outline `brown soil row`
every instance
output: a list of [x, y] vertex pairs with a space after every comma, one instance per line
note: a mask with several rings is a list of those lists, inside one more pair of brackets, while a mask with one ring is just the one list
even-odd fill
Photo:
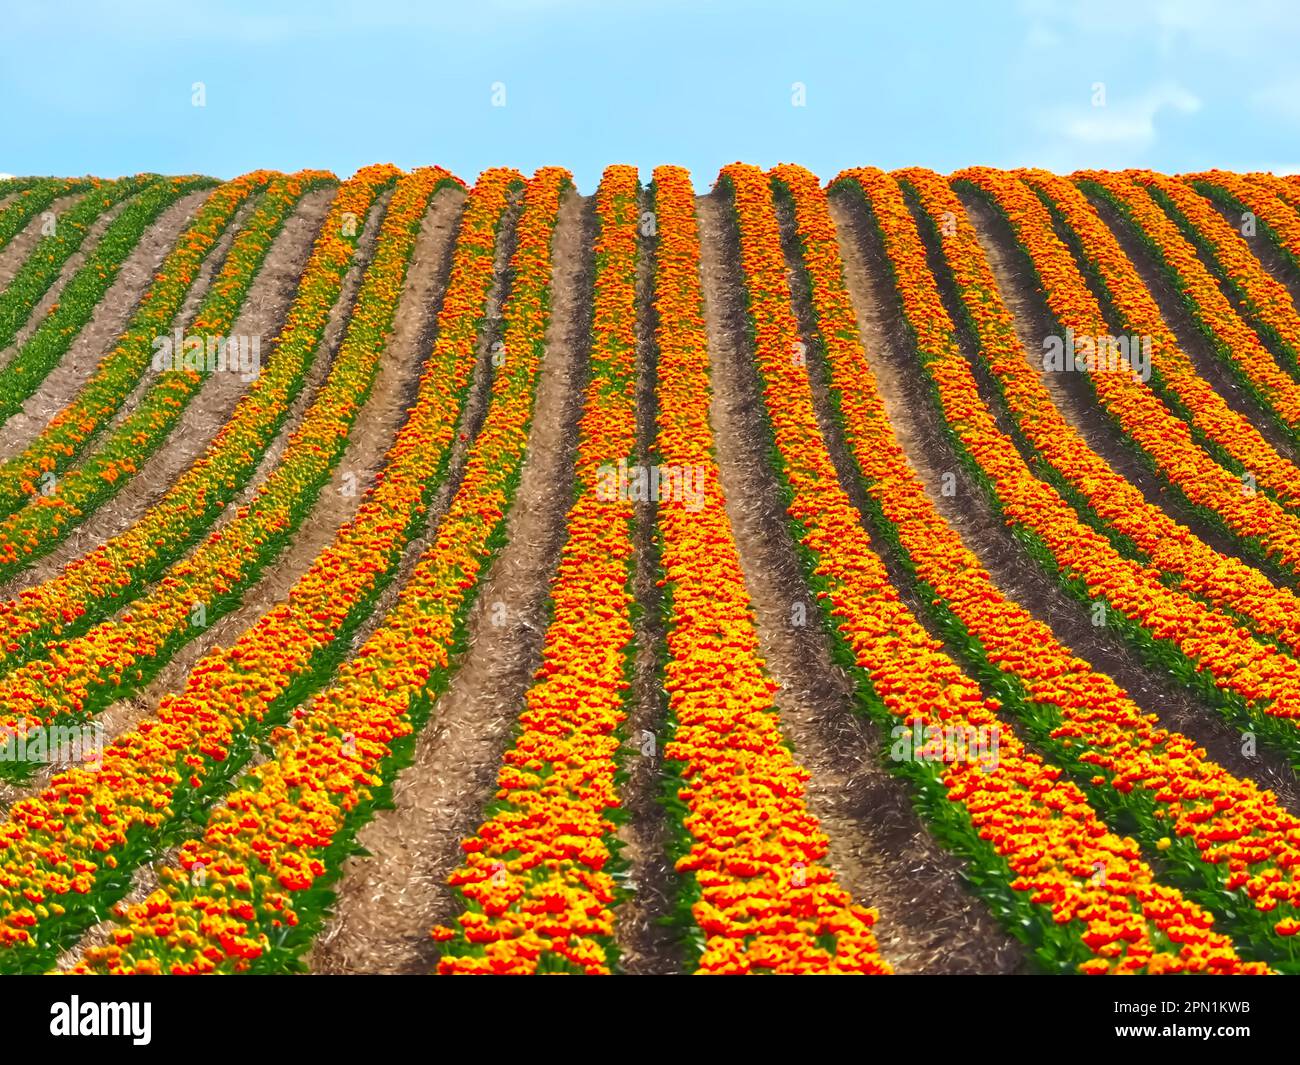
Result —
[[1294, 464], [1297, 460], [1297, 450], [1294, 442], [1278, 425], [1275, 418], [1240, 384], [1223, 362], [1183, 301], [1180, 294], [1157, 258], [1143, 243], [1134, 227], [1110, 204], [1099, 198], [1090, 198], [1099, 216], [1112, 232], [1136, 274], [1158, 305], [1163, 322], [1173, 332], [1179, 347], [1193, 364], [1199, 376], [1211, 386], [1231, 409], [1245, 418], [1255, 427], [1274, 450]]
[[[203, 456], [249, 386], [240, 374], [233, 372], [216, 372], [209, 374], [164, 442], [117, 494], [84, 520], [61, 544], [0, 590], [0, 596], [12, 595], [19, 588], [50, 577], [65, 565], [127, 529], [144, 515], [197, 459]], [[269, 356], [272, 342], [285, 320], [333, 195], [332, 190], [322, 189], [308, 193], [273, 242], [229, 334], [261, 338], [262, 358]], [[145, 379], [154, 384], [158, 376], [146, 370]]]
[[[1291, 262], [1259, 223], [1255, 235], [1244, 238], [1257, 260], [1272, 277], [1285, 286], [1290, 294], [1294, 305], [1300, 308], [1300, 269]], [[1207, 197], [1207, 201], [1235, 231], [1240, 232], [1243, 221], [1241, 213]]]
[[[628, 697], [628, 718], [624, 725], [626, 779], [619, 793], [625, 819], [616, 832], [627, 867], [623, 884], [628, 894], [615, 911], [615, 938], [621, 951], [620, 970], [634, 975], [679, 973], [683, 965], [678, 933], [666, 923], [674, 910], [679, 878], [668, 856], [669, 824], [660, 801], [663, 794], [662, 749], [666, 734], [667, 698], [660, 681], [660, 660], [666, 652], [661, 593], [658, 587], [659, 569], [656, 503], [646, 499], [637, 503], [635, 538], [636, 562], [635, 589], [640, 611], [635, 621], [636, 643], [632, 688]], [[656, 240], [642, 230], [637, 275], [638, 340], [637, 421], [638, 451], [646, 465], [656, 460], [652, 456], [658, 417], [656, 390], [658, 351], [655, 339], [658, 317], [653, 306]], [[648, 190], [642, 198], [642, 212], [652, 208]]]
[[445, 693], [436, 701], [430, 724], [418, 739], [412, 763], [395, 782], [393, 808], [381, 811], [358, 835], [369, 856], [348, 859], [333, 915], [315, 945], [310, 964], [317, 973], [422, 973], [435, 966], [436, 951], [428, 933], [433, 925], [453, 919], [459, 904], [445, 881], [462, 857], [459, 840], [474, 832], [493, 793], [501, 756], [509, 743], [539, 659], [548, 615], [549, 585], [559, 560], [572, 486], [576, 438], [587, 359], [594, 202], [571, 192], [563, 199], [553, 244], [552, 312], [524, 468], [508, 523], [508, 538], [486, 577], [469, 623], [467, 649]]
[[[179, 689], [193, 664], [211, 647], [232, 640], [268, 608], [286, 597], [294, 582], [354, 513], [402, 422], [423, 367], [447, 279], [464, 194], [458, 190], [440, 190], [423, 219], [404, 289], [400, 296], [391, 337], [370, 395], [358, 414], [339, 468], [340, 474], [350, 470], [356, 477], [356, 494], [340, 492], [341, 480], [325, 487], [290, 546], [246, 595], [244, 605], [216, 622], [182, 649], [143, 692], [110, 708], [100, 719], [112, 736], [149, 715], [166, 692]], [[383, 213], [390, 195], [385, 195], [371, 210], [342, 293], [332, 315], [305, 393], [313, 393], [324, 379], [342, 338], [364, 272], [374, 253]], [[171, 852], [137, 871], [126, 901], [140, 901], [156, 887], [158, 867], [172, 858]], [[88, 931], [77, 947], [61, 958], [61, 967], [69, 967], [90, 946], [105, 943], [113, 928], [108, 921]], [[303, 412], [297, 409], [276, 442], [282, 445]], [[305, 394], [295, 406], [307, 406]]]
[[[716, 194], [698, 199], [703, 272], [714, 395], [710, 411], [728, 511], [759, 628], [760, 649], [777, 684], [776, 709], [800, 761], [812, 774], [807, 801], [830, 839], [829, 864], [858, 903], [876, 907], [881, 915], [876, 929], [882, 952], [901, 973], [1009, 972], [1021, 966], [1023, 951], [991, 919], [962, 885], [960, 863], [940, 849], [912, 809], [905, 784], [886, 771], [879, 731], [854, 712], [853, 681], [835, 664], [787, 528], [775, 477], [767, 461], [758, 373], [748, 346], [739, 260], [729, 201]], [[809, 623], [801, 627], [791, 624], [794, 605], [805, 604]]]
[[[96, 719], [103, 725], [105, 738], [110, 741], [152, 713], [163, 693], [179, 687], [188, 671], [203, 653], [223, 640], [238, 633], [250, 619], [246, 616], [248, 609], [259, 615], [272, 600], [256, 585], [245, 597], [245, 606], [219, 619], [178, 652], [145, 689], [131, 698], [120, 700], [104, 710]], [[341, 298], [332, 313], [323, 342], [307, 384], [293, 413], [282, 428], [275, 445], [281, 446], [300, 419], [306, 403], [329, 369], [351, 312], [362, 273], [374, 252], [383, 210], [382, 204], [377, 204], [368, 217], [359, 242], [359, 251], [345, 281]], [[52, 775], [65, 767], [54, 763], [43, 767], [20, 787], [0, 784], [0, 801], [7, 805], [16, 799], [40, 790]], [[55, 574], [59, 568], [54, 563], [66, 552], [60, 551], [47, 556], [22, 578], [25, 584], [32, 581], [32, 573], [40, 569], [42, 579]], [[263, 583], [275, 580], [289, 563], [283, 555], [261, 577]], [[240, 501], [234, 501], [218, 518], [219, 524], [232, 515]], [[299, 536], [309, 534], [313, 516], [308, 515]], [[268, 468], [263, 464], [253, 480], [264, 476]], [[297, 541], [285, 552], [291, 559]], [[11, 586], [4, 589], [5, 594], [12, 594]]]
[[57, 217], [77, 204], [84, 197], [82, 192], [56, 198], [44, 211], [37, 212], [0, 252], [0, 290], [8, 286], [44, 236], [43, 229], [46, 215], [52, 213]]
[[[1102, 456], [1110, 467], [1143, 493], [1144, 498], [1196, 533], [1199, 538], [1225, 554], [1236, 555], [1235, 541], [1172, 495], [1161, 477], [1153, 473], [1120, 428], [1092, 394], [1083, 374], [1040, 372], [1041, 379], [1065, 420], [1079, 432], [1091, 450]], [[1059, 327], [1052, 317], [1045, 297], [1017, 244], [1009, 224], [981, 197], [963, 190], [959, 195], [1005, 303], [1013, 315], [1020, 342], [1031, 364], [1040, 368], [1044, 338], [1061, 333]]]

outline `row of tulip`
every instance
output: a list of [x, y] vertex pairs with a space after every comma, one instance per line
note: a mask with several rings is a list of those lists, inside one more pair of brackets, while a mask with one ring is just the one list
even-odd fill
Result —
[[[188, 194], [213, 187], [212, 179], [190, 177], [147, 181], [109, 225], [60, 292], [56, 306], [51, 307], [9, 362], [0, 371], [0, 422], [16, 413], [58, 362], [95, 311], [134, 248], [163, 211]], [[62, 265], [83, 240], [90, 217], [74, 221], [72, 210], [57, 223], [56, 235], [46, 239], [59, 241], [57, 251], [48, 252], [44, 241], [37, 250], [46, 268], [25, 277], [26, 294], [22, 300], [9, 298], [24, 275], [15, 278], [3, 295], [11, 317], [12, 330], [0, 335], [0, 348], [9, 342], [54, 278], [50, 268]], [[115, 197], [95, 192], [82, 200], [111, 206]]]
[[1287, 191], [1290, 186], [1271, 175], [1243, 175], [1214, 170], [1182, 176], [1182, 180], [1211, 199], [1241, 214], [1243, 221], [1253, 221], [1257, 235], [1261, 230], [1264, 238], [1272, 241], [1292, 267], [1300, 269], [1300, 219], [1297, 215], [1295, 205], [1300, 196]]
[[[1105, 377], [1119, 378], [1160, 398], [1176, 417], [1181, 436], [1198, 444], [1202, 459], [1198, 487], [1204, 484], [1219, 512], [1230, 524], [1242, 498], [1265, 504], [1275, 498], [1287, 511], [1300, 505], [1300, 468], [1272, 447], [1250, 420], [1228, 405], [1196, 368], [1162, 318], [1159, 307], [1114, 236], [1078, 187], [1063, 177], [1036, 170], [1019, 172], [1017, 177], [1052, 218], [1060, 218], [1083, 267], [1097, 283], [1107, 306], [1105, 312], [1091, 293], [1070, 250], [1050, 229], [1033, 231], [1022, 224], [1017, 205], [1010, 208], [1022, 245], [1028, 248], [1057, 318], [1077, 335], [1109, 335], [1105, 319], [1108, 310], [1117, 330], [1150, 339], [1150, 385], [1127, 373], [1098, 373], [1086, 375], [1094, 383]], [[1282, 511], [1265, 525], [1232, 525], [1239, 534], [1264, 538], [1273, 550], [1290, 551], [1300, 544], [1300, 518]], [[1162, 465], [1171, 481], [1181, 489], [1193, 471]], [[1141, 446], [1154, 454], [1144, 439]]]
[[[51, 961], [51, 950], [75, 941], [83, 927], [121, 895], [132, 869], [155, 854], [162, 842], [183, 837], [185, 824], [199, 818], [251, 755], [269, 727], [283, 719], [333, 667], [419, 521], [445, 470], [475, 357], [478, 332], [493, 278], [497, 231], [517, 176], [513, 171], [490, 171], [481, 178], [467, 201], [431, 357], [422, 376], [416, 405], [359, 512], [293, 587], [287, 600], [271, 608], [230, 646], [212, 649], [192, 670], [181, 692], [164, 697], [155, 715], [105, 749], [99, 769], [77, 767], [57, 775], [39, 795], [15, 804], [0, 832], [0, 943], [16, 948], [0, 955], [0, 970], [40, 971]], [[369, 315], [377, 318], [394, 293], [391, 280], [375, 284]], [[427, 171], [409, 186], [427, 198], [432, 188]]]
[[773, 698], [777, 689], [766, 668], [715, 461], [709, 415], [711, 389], [701, 276], [701, 252], [693, 189], [686, 170], [661, 166], [654, 173], [654, 205], [657, 224], [655, 263], [657, 457], [670, 469], [697, 472], [697, 496], [659, 501], [658, 518], [667, 655], [663, 675], [671, 734], [663, 752], [670, 785], [668, 811], [679, 818], [676, 869], [682, 876], [679, 905], [695, 970], [703, 974], [793, 973], [885, 974], [892, 969], [879, 953], [873, 929], [877, 912], [857, 906], [825, 863], [829, 842], [804, 799], [809, 775], [785, 744]]
[[1250, 176], [1255, 179], [1266, 178], [1264, 184], [1284, 202], [1300, 211], [1300, 181], [1296, 175], [1287, 175], [1279, 176], [1271, 174], [1251, 174]]
[[[196, 973], [293, 970], [319, 925], [329, 901], [328, 885], [351, 848], [354, 832], [385, 797], [397, 767], [409, 756], [414, 731], [422, 724], [446, 684], [464, 640], [465, 625], [479, 583], [504, 539], [506, 520], [520, 478], [550, 315], [551, 245], [562, 195], [572, 179], [560, 168], [542, 168], [526, 186], [511, 264], [512, 287], [504, 310], [503, 360], [493, 380], [489, 411], [467, 457], [464, 476], [436, 530], [432, 544], [417, 562], [390, 613], [340, 671], [334, 683], [275, 735], [270, 759], [251, 771], [209, 816], [202, 838], [185, 842], [176, 860], [159, 871], [160, 887], [141, 903], [123, 909], [112, 945], [87, 951], [77, 971]], [[250, 704], [239, 716], [247, 716], [286, 675], [279, 644], [252, 662], [238, 661], [249, 689], [233, 699]], [[331, 614], [326, 597], [319, 614], [325, 625], [317, 638], [334, 639], [341, 619]]]
[[275, 175], [268, 171], [255, 171], [224, 184], [212, 193], [160, 266], [123, 334], [104, 356], [76, 397], [57, 413], [40, 435], [25, 449], [0, 464], [0, 515], [9, 515], [48, 485], [47, 475], [55, 475], [70, 465], [87, 442], [114, 417], [150, 362], [155, 338], [169, 334], [206, 258], [214, 251], [223, 233], [249, 201], [260, 194]]
[[[361, 232], [353, 220], [366, 217], [400, 172], [393, 166], [366, 167], [338, 189], [299, 284], [295, 298], [262, 372], [252, 383], [206, 451], [137, 522], [65, 566], [57, 575], [24, 590], [18, 597], [0, 605], [0, 668], [9, 671], [40, 655], [51, 638], [69, 640], [111, 612], [117, 612], [180, 557], [252, 475], [285, 418], [318, 351], [330, 313], [340, 297], [347, 274], [354, 266]], [[283, 538], [240, 537], [240, 517], [224, 530], [246, 549], [261, 538], [257, 551], [249, 551], [249, 563], [266, 556]], [[302, 480], [304, 469], [293, 467], [305, 499], [318, 482]], [[175, 566], [167, 585], [178, 594], [184, 591]], [[199, 590], [187, 602], [208, 602], [213, 593]], [[282, 469], [292, 449], [285, 449], [273, 469]], [[238, 585], [228, 573], [226, 590], [231, 593]], [[330, 454], [343, 444], [336, 438]]]
[[620, 805], [616, 785], [633, 639], [634, 502], [603, 490], [602, 468], [636, 460], [636, 299], [640, 183], [636, 167], [608, 167], [596, 192], [597, 232], [591, 333], [592, 365], [578, 437], [576, 498], [567, 515], [565, 544], [550, 594], [553, 611], [535, 682], [526, 695], [517, 740], [504, 755], [490, 817], [462, 845], [467, 860], [449, 879], [465, 904], [454, 928], [436, 928], [434, 937], [444, 943], [439, 974], [609, 973], [616, 960], [613, 951], [616, 849], [610, 841], [615, 826], [608, 813]]
[[[0, 521], [0, 580], [13, 576], [36, 558], [52, 549], [101, 505], [119, 492], [167, 439], [191, 401], [211, 375], [211, 371], [173, 368], [168, 372], [156, 373], [131, 410], [98, 440], [93, 451], [83, 456], [75, 467], [58, 476], [48, 491], [38, 492], [21, 508]], [[309, 171], [272, 181], [234, 240], [227, 258], [186, 331], [192, 338], [228, 338], [270, 248], [305, 193], [334, 179], [328, 172]]]
[[[1208, 200], [1184, 182], [1162, 175], [1141, 171], [1132, 176], [1144, 186], [1207, 257], [1258, 332], [1269, 341], [1274, 351], [1293, 374], [1300, 374], [1300, 317], [1288, 289], [1264, 268], [1239, 230], [1228, 224]], [[1257, 229], [1252, 239], [1260, 237]]]
[[0, 248], [4, 247], [28, 225], [37, 214], [45, 212], [59, 199], [81, 193], [92, 192], [106, 183], [98, 179], [72, 179], [44, 178], [40, 179], [15, 179], [13, 183], [7, 186], [12, 199], [0, 208]]
[[[103, 621], [83, 635], [51, 644], [44, 653], [0, 680], [0, 702], [6, 707], [0, 726], [12, 735], [72, 715], [85, 716], [133, 690], [178, 647], [202, 631], [192, 618], [195, 604], [203, 604], [207, 624], [236, 603], [264, 566], [293, 535], [346, 446], [351, 425], [369, 393], [382, 354], [421, 221], [433, 195], [452, 177], [433, 167], [401, 177], [381, 227], [378, 248], [361, 286], [345, 337], [327, 379], [250, 503], [242, 507], [192, 554], [174, 565], [120, 617]], [[360, 172], [339, 210], [366, 205], [398, 176], [394, 167]], [[332, 274], [332, 295], [337, 296], [351, 249], [341, 258], [329, 253], [333, 237], [325, 235], [326, 254], [314, 263], [318, 275], [304, 290], [316, 295], [321, 275]], [[183, 515], [203, 501], [203, 484], [197, 492], [181, 495], [177, 509]], [[330, 304], [311, 308], [305, 324], [323, 327]], [[147, 517], [136, 528], [155, 540], [165, 531]], [[275, 374], [285, 388], [284, 372], [301, 374], [302, 364], [291, 358]], [[90, 555], [92, 574], [112, 558], [103, 549]], [[196, 465], [181, 480], [184, 488], [207, 468]], [[261, 398], [255, 397], [249, 408], [256, 411]]]
[[142, 175], [103, 182], [80, 197], [63, 212], [43, 220], [40, 239], [0, 292], [0, 351], [10, 345], [38, 303], [58, 278], [66, 262], [82, 245], [96, 221], [124, 201], [163, 182], [157, 175]]
[[[1263, 573], [1233, 557], [1216, 551], [1147, 498], [1089, 446], [1085, 438], [1063, 417], [1035, 367], [1024, 357], [1012, 315], [1006, 307], [972, 226], [948, 182], [929, 171], [913, 168], [897, 176], [918, 201], [920, 218], [940, 240], [943, 263], [953, 278], [958, 309], [970, 331], [975, 353], [982, 360], [1015, 428], [1033, 456], [1035, 470], [1075, 507], [1083, 521], [1108, 537], [1117, 553], [1152, 566], [1192, 598], [1199, 598], [1292, 653], [1300, 653], [1300, 598], [1288, 588], [1274, 586]], [[960, 430], [968, 404], [980, 400], [973, 380], [955, 360], [943, 378], [939, 397], [953, 409], [953, 424]], [[985, 469], [1014, 471], [1018, 465], [1012, 443], [992, 434], [988, 422], [981, 425], [978, 451]]]
[[[997, 757], [981, 759], [948, 747], [934, 757], [898, 759], [893, 769], [913, 782], [941, 838], [981, 871], [971, 882], [1015, 933], [1033, 944], [1038, 961], [1053, 970], [1095, 974], [1137, 972], [1261, 972], [1266, 967], [1240, 959], [1229, 939], [1213, 930], [1213, 915], [1176, 890], [1160, 884], [1134, 841], [1111, 832], [1063, 771], [1026, 748], [1004, 720], [999, 702], [987, 698], [906, 608], [838, 476], [818, 423], [806, 360], [792, 357], [801, 341], [770, 183], [757, 168], [734, 163], [722, 172], [733, 191], [750, 323], [774, 448], [775, 465], [788, 493], [787, 511], [804, 549], [811, 583], [859, 684], [859, 703], [887, 730], [904, 723], [915, 732], [959, 728], [997, 734]], [[838, 281], [838, 318], [852, 326], [833, 227], [815, 179], [797, 167], [783, 166], [774, 175], [795, 197], [796, 224], [810, 272]], [[861, 365], [848, 370], [849, 391], [859, 396], [870, 382]], [[892, 502], [902, 510], [925, 498], [918, 490]], [[887, 426], [883, 404], [861, 414]], [[893, 461], [902, 465], [904, 453], [893, 441]], [[870, 182], [871, 176], [853, 171], [847, 180]], [[840, 417], [851, 422], [856, 412], [841, 407]], [[841, 331], [836, 341], [853, 347]], [[906, 212], [900, 194], [894, 206]]]
[[[959, 350], [932, 276], [908, 261], [909, 279], [917, 297], [943, 317], [934, 317], [925, 335], [923, 367], [927, 370], [958, 449], [1005, 517], [1048, 571], [1058, 575], [1066, 589], [1104, 611], [1103, 620], [1124, 634], [1152, 665], [1196, 690], [1240, 726], [1275, 744], [1295, 762], [1300, 762], [1300, 736], [1292, 719], [1300, 715], [1300, 662], [1254, 636], [1233, 617], [1176, 588], [1154, 566], [1120, 552], [1103, 534], [1083, 522], [1053, 485], [1035, 479], [1011, 439], [1002, 432], [980, 400], [969, 366]], [[973, 286], [958, 293], [983, 347], [995, 341], [981, 321], [984, 308], [1001, 304], [995, 287]], [[911, 256], [915, 227], [909, 217], [897, 227], [909, 243], [904, 254]], [[944, 256], [973, 253], [947, 240]], [[892, 201], [898, 195], [891, 184], [881, 192]]]
[[[1283, 369], [1252, 327], [1238, 313], [1199, 256], [1196, 248], [1155, 200], [1148, 185], [1159, 180], [1154, 174], [1140, 181], [1123, 174], [1089, 171], [1074, 175], [1075, 184], [1099, 195], [1121, 213], [1164, 270], [1191, 316], [1225, 366], [1266, 411], [1271, 412], [1291, 436], [1300, 440], [1300, 384]], [[1239, 238], [1205, 200], [1183, 185], [1185, 209], [1194, 210], [1199, 203], [1198, 220], [1207, 239], [1212, 235], [1227, 244]], [[1243, 244], [1237, 249], [1245, 260], [1253, 261], [1260, 276], [1266, 276]], [[1293, 333], [1300, 329], [1293, 305], [1289, 317]], [[1166, 190], [1179, 183], [1163, 179]]]
[[1006, 596], [934, 506], [898, 444], [859, 337], [825, 196], [813, 177], [796, 167], [779, 167], [773, 176], [793, 200], [794, 219], [816, 318], [816, 339], [825, 355], [833, 408], [877, 526], [895, 549], [949, 641], [1027, 727], [1035, 742], [1073, 775], [1100, 812], [1122, 811], [1143, 845], [1164, 853], [1163, 868], [1177, 875], [1188, 894], [1225, 919], [1238, 941], [1280, 967], [1294, 965], [1293, 941], [1300, 892], [1300, 822], [1251, 781], [1238, 779], [1207, 759], [1191, 739], [1159, 728], [1114, 682], [1062, 646], [1048, 626]]

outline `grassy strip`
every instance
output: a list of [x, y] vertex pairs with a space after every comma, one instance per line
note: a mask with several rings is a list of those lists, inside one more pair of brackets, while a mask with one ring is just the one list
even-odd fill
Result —
[[122, 201], [163, 184], [165, 180], [155, 175], [106, 182], [82, 196], [57, 218], [52, 216], [43, 227], [43, 236], [0, 294], [0, 351], [8, 347], [44, 295], [59, 277], [65, 263], [83, 244], [91, 227], [103, 214]]
[[[56, 303], [7, 365], [0, 369], [0, 422], [16, 414], [57, 364], [93, 314], [125, 262], [148, 229], [164, 210], [191, 192], [210, 188], [217, 183], [208, 178], [180, 178], [151, 182], [131, 200], [103, 234], [78, 271], [67, 282]], [[33, 280], [22, 321], [48, 287], [48, 279], [42, 285]], [[11, 341], [21, 321], [15, 307], [13, 331], [0, 340], [0, 348]], [[59, 239], [63, 241], [71, 213], [60, 222]], [[62, 248], [61, 264], [75, 250], [75, 246]], [[7, 298], [13, 289], [12, 284], [0, 298]], [[38, 250], [44, 256], [45, 243]]]
[[42, 490], [52, 486], [51, 478], [73, 463], [88, 441], [114, 416], [150, 363], [155, 338], [169, 334], [202, 265], [242, 206], [263, 190], [274, 174], [258, 170], [219, 187], [209, 198], [163, 262], [118, 342], [104, 357], [77, 397], [55, 416], [39, 437], [20, 453], [0, 464], [0, 516], [8, 516]]
[[0, 249], [4, 248], [39, 213], [47, 209], [59, 198], [92, 190], [104, 184], [97, 179], [70, 179], [46, 178], [42, 179], [17, 179], [25, 183], [19, 186], [15, 200], [0, 210]]

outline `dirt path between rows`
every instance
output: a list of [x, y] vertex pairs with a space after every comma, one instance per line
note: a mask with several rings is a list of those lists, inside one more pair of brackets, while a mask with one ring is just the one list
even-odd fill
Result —
[[[1295, 307], [1300, 307], [1300, 270], [1295, 267], [1264, 230], [1263, 223], [1258, 221], [1255, 236], [1243, 237], [1250, 251], [1267, 273], [1286, 288]], [[1241, 213], [1199, 193], [1232, 229], [1240, 234], [1243, 221]]]
[[[214, 622], [201, 637], [185, 647], [159, 674], [143, 697], [152, 703], [165, 691], [181, 685], [190, 669], [208, 648], [233, 641], [273, 604], [285, 600], [298, 578], [333, 541], [339, 529], [354, 517], [405, 420], [423, 370], [449, 270], [464, 193], [449, 189], [439, 192], [426, 212], [392, 329], [370, 396], [358, 412], [334, 477], [323, 488], [286, 550], [269, 565], [238, 609]], [[337, 345], [330, 345], [330, 356], [322, 360], [313, 375], [323, 381]], [[275, 450], [281, 452], [289, 437], [282, 432]], [[272, 464], [271, 456], [259, 471], [259, 481]], [[227, 507], [222, 519], [233, 517], [237, 504]], [[346, 306], [350, 309], [356, 292], [348, 292]], [[252, 485], [244, 495], [251, 497], [257, 489]]]
[[537, 666], [548, 618], [549, 586], [559, 560], [572, 488], [578, 417], [587, 370], [594, 201], [571, 191], [563, 199], [553, 245], [552, 313], [522, 479], [508, 521], [508, 539], [486, 577], [468, 627], [468, 649], [447, 690], [435, 704], [431, 722], [417, 742], [413, 763], [399, 776], [394, 788], [394, 808], [382, 811], [359, 833], [359, 842], [371, 855], [346, 862], [334, 912], [314, 945], [310, 965], [316, 973], [424, 973], [435, 966], [436, 950], [428, 933], [433, 925], [453, 919], [459, 905], [445, 881], [462, 857], [459, 840], [474, 832], [494, 791], [497, 772]]
[[[906, 448], [911, 466], [919, 473], [934, 504], [988, 570], [997, 588], [1050, 627], [1057, 640], [1099, 671], [1109, 675], [1145, 713], [1154, 714], [1164, 726], [1190, 736], [1227, 770], [1274, 790], [1285, 807], [1300, 813], [1300, 788], [1284, 759], [1268, 750], [1244, 757], [1239, 732], [1222, 718], [1197, 694], [1148, 666], [1117, 630], [1092, 625], [1090, 608], [1071, 597], [1025, 551], [976, 485], [962, 482], [955, 497], [944, 497], [940, 489], [940, 472], [959, 461], [943, 429], [942, 418], [915, 364], [910, 345], [884, 342], [860, 321], [868, 352], [893, 426], [908, 425]], [[835, 208], [855, 303], [879, 302], [880, 296], [863, 292], [860, 261], [864, 247], [879, 256], [878, 242], [858, 212], [839, 202]], [[1019, 328], [1031, 331], [1020, 311], [1027, 301], [1008, 299]], [[938, 249], [929, 243], [932, 268], [938, 264]], [[890, 300], [891, 315], [902, 323], [896, 300]], [[956, 293], [945, 283], [945, 299], [957, 299]], [[964, 340], [964, 350], [972, 364], [977, 363]], [[999, 287], [1007, 299], [1008, 289], [998, 275]]]
[[[660, 801], [663, 793], [662, 748], [667, 726], [667, 702], [660, 675], [660, 663], [666, 651], [661, 592], [657, 585], [660, 561], [656, 537], [656, 502], [646, 499], [637, 503], [634, 539], [636, 555], [635, 593], [640, 610], [634, 621], [636, 645], [632, 686], [623, 733], [627, 744], [624, 767], [627, 777], [619, 793], [625, 818], [615, 832], [623, 847], [621, 856], [628, 866], [623, 886], [631, 894], [615, 908], [615, 939], [621, 951], [619, 969], [631, 975], [681, 973], [683, 962], [679, 933], [666, 923], [674, 908], [680, 881], [668, 854], [670, 840], [669, 823]], [[653, 306], [655, 239], [641, 232], [637, 276], [637, 447], [645, 465], [658, 460], [650, 456], [657, 430], [658, 407], [656, 393], [658, 350], [655, 338], [659, 318]], [[653, 737], [653, 757], [642, 754], [643, 738]], [[642, 194], [642, 212], [653, 208], [648, 190]]]
[[[830, 840], [829, 864], [842, 885], [859, 904], [877, 907], [881, 916], [876, 928], [882, 954], [902, 973], [985, 973], [1015, 971], [1023, 966], [1024, 950], [1001, 930], [961, 882], [961, 863], [938, 847], [912, 808], [906, 785], [886, 771], [878, 729], [854, 712], [853, 681], [832, 659], [828, 637], [820, 623], [786, 524], [777, 483], [768, 463], [758, 372], [748, 345], [737, 241], [730, 217], [730, 200], [715, 194], [697, 199], [713, 392], [711, 416], [728, 511], [758, 623], [760, 649], [779, 688], [775, 706], [800, 762], [811, 774], [807, 801]], [[791, 624], [793, 606], [805, 603], [811, 623], [801, 628]]]
[[[24, 405], [23, 410], [8, 420], [0, 434], [0, 462], [24, 450], [62, 409], [71, 402], [121, 335], [162, 263], [211, 193], [204, 190], [189, 194], [163, 212], [132, 251], [102, 299], [57, 366]], [[185, 306], [205, 293], [215, 270], [233, 240], [238, 222], [247, 214], [247, 204], [204, 262]], [[183, 312], [178, 320], [189, 321]]]
[[81, 245], [64, 263], [58, 276], [34, 307], [26, 322], [16, 332], [13, 341], [0, 352], [0, 369], [8, 365], [60, 300], [63, 291], [67, 284], [84, 265], [99, 244], [105, 232], [116, 220], [131, 201], [132, 197], [117, 203], [98, 217], [87, 229]]
[[435, 542], [437, 529], [461, 484], [466, 459], [481, 428], [488, 409], [493, 373], [491, 364], [492, 342], [500, 338], [502, 327], [501, 309], [509, 289], [509, 264], [516, 245], [516, 228], [523, 201], [522, 189], [512, 194], [499, 232], [494, 260], [494, 276], [479, 337], [469, 389], [459, 420], [457, 438], [453, 444], [446, 474], [437, 489], [425, 515], [420, 532], [408, 542], [392, 579], [379, 594], [369, 615], [356, 626], [348, 645], [349, 657], [363, 645], [393, 607], [419, 560]]
[[[1300, 274], [1285, 257], [1279, 247], [1262, 231], [1257, 229], [1256, 235], [1242, 238], [1265, 274], [1284, 288], [1290, 300], [1290, 306], [1285, 309], [1294, 315], [1300, 307]], [[1270, 352], [1281, 369], [1292, 376], [1297, 376], [1290, 360], [1280, 355], [1278, 344], [1257, 321], [1246, 305], [1246, 301], [1226, 279], [1215, 263], [1211, 254], [1193, 241], [1199, 257], [1237, 313], [1255, 332], [1261, 342]], [[1242, 219], [1237, 212], [1206, 197], [1207, 204], [1220, 215], [1235, 232], [1241, 233]]]
[[9, 285], [45, 235], [42, 231], [47, 213], [53, 213], [56, 218], [77, 204], [86, 193], [74, 193], [54, 199], [43, 211], [37, 212], [19, 232], [0, 251], [0, 291]]

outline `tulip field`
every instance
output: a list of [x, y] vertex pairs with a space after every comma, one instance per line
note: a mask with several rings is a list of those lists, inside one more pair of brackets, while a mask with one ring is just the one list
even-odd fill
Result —
[[592, 190], [559, 167], [458, 176], [439, 167], [206, 176], [0, 179], [0, 974], [1300, 974], [1300, 178], [1260, 173], [850, 168], [836, 176], [734, 163], [716, 175], [610, 165]]

